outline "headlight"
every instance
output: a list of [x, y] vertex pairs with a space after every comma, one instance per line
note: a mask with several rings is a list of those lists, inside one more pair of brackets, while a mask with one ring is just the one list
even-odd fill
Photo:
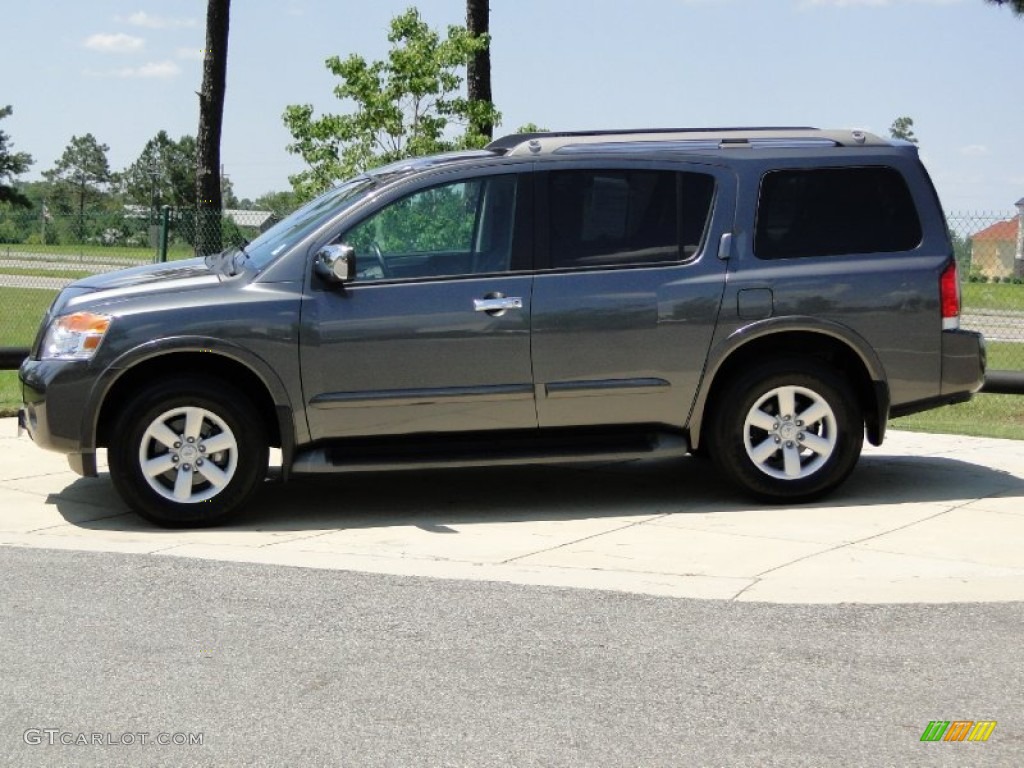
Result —
[[87, 360], [92, 358], [103, 339], [112, 319], [110, 316], [85, 312], [77, 312], [55, 318], [50, 324], [44, 339], [41, 352], [41, 359]]

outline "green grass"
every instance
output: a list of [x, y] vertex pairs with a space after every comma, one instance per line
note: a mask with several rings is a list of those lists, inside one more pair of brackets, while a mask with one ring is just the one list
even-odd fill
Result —
[[[155, 249], [148, 247], [125, 247], [88, 244], [56, 245], [52, 244], [6, 244], [0, 247], [0, 258], [6, 258], [8, 253], [26, 253], [59, 256], [85, 256], [118, 259], [151, 261], [155, 256]], [[191, 246], [179, 244], [168, 247], [168, 260], [174, 260], [193, 257], [194, 252]]]
[[[15, 288], [1, 288], [0, 294], [0, 346], [26, 347], [31, 345], [37, 332], [40, 321], [56, 294], [54, 290]], [[8, 416], [15, 415], [22, 399], [17, 377], [17, 371], [0, 371], [0, 416]]]
[[[75, 279], [84, 278], [94, 273], [90, 271], [66, 269], [37, 269], [17, 267], [8, 267], [0, 266], [0, 275], [32, 276], [33, 277], [51, 277]], [[5, 290], [0, 287], [0, 291]]]
[[35, 337], [40, 321], [56, 295], [57, 291], [50, 289], [14, 288], [0, 288], [0, 346], [30, 346]]
[[932, 433], [966, 435], [1024, 440], [1024, 396], [995, 394], [979, 394], [969, 402], [940, 408], [891, 420], [888, 428], [893, 429]]
[[1024, 370], [1024, 343], [1000, 342], [987, 342], [986, 345], [988, 361], [987, 369], [991, 371], [1000, 370], [1008, 370], [1013, 371]]
[[1024, 285], [984, 283], [973, 283], [967, 282], [962, 285], [961, 290], [963, 307], [966, 312], [977, 309], [1011, 310], [1024, 311]]
[[17, 377], [17, 371], [0, 371], [0, 417], [15, 416], [21, 401], [21, 395], [20, 386]]

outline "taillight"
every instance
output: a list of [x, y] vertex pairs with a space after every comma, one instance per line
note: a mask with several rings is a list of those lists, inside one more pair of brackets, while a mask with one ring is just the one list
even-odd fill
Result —
[[945, 330], [958, 329], [960, 325], [960, 286], [957, 267], [955, 261], [949, 264], [943, 272], [940, 279], [940, 298], [942, 318], [942, 328]]

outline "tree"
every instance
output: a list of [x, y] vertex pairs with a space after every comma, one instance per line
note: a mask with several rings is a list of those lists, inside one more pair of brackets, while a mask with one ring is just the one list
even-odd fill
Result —
[[894, 139], [906, 140], [917, 145], [918, 141], [913, 130], [914, 122], [912, 118], [905, 116], [895, 119], [890, 128], [890, 136]]
[[176, 141], [170, 138], [166, 131], [162, 130], [147, 142], [137, 160], [123, 171], [124, 189], [127, 200], [138, 205], [151, 206], [154, 210], [164, 205], [179, 207], [194, 207], [197, 199], [197, 151], [195, 138], [186, 134]]
[[219, 222], [222, 205], [222, 188], [220, 176], [220, 146], [226, 86], [230, 0], [207, 0], [206, 45], [204, 52], [202, 88], [199, 94], [200, 110], [197, 144], [196, 195], [199, 217], [199, 236], [196, 246], [199, 254], [221, 251], [221, 233]]
[[294, 211], [298, 206], [298, 202], [294, 191], [280, 191], [278, 192], [268, 192], [255, 199], [252, 204], [252, 209], [257, 210], [266, 210], [271, 211], [282, 217]]
[[[24, 207], [30, 207], [31, 203], [27, 198], [7, 182], [13, 182], [15, 177], [26, 172], [28, 168], [33, 162], [32, 156], [27, 153], [13, 151], [13, 146], [9, 144], [9, 138], [5, 132], [0, 131], [0, 203], [8, 203], [15, 206]], [[6, 118], [13, 113], [11, 105], [0, 108], [0, 119]]]
[[1024, 16], [1024, 0], [987, 0], [987, 2], [1001, 6], [1006, 5], [1010, 7], [1017, 16]]
[[489, 0], [467, 0], [467, 30], [473, 36], [484, 40], [485, 44], [473, 53], [468, 62], [467, 71], [467, 86], [470, 114], [470, 132], [489, 140], [493, 139], [493, 104], [491, 84], [491, 71], [489, 21]]
[[289, 105], [282, 118], [295, 140], [287, 150], [300, 155], [310, 168], [289, 178], [300, 200], [307, 199], [330, 187], [332, 183], [378, 165], [407, 157], [481, 145], [487, 140], [471, 131], [454, 138], [448, 132], [450, 125], [469, 125], [471, 112], [478, 121], [496, 123], [500, 117], [492, 105], [479, 103], [471, 110], [468, 99], [459, 94], [464, 80], [460, 73], [476, 52], [487, 45], [487, 39], [473, 37], [464, 27], [449, 26], [444, 40], [422, 20], [416, 8], [411, 8], [391, 21], [387, 40], [392, 44], [386, 61], [368, 62], [356, 53], [343, 60], [336, 56], [328, 58], [325, 66], [342, 81], [333, 91], [339, 99], [354, 102], [355, 110], [345, 115], [326, 114], [314, 120], [312, 105]]
[[110, 147], [105, 144], [100, 144], [90, 132], [80, 137], [74, 136], [53, 168], [43, 173], [43, 177], [52, 185], [55, 201], [61, 208], [75, 210], [78, 215], [78, 235], [84, 237], [85, 227], [84, 220], [86, 207], [101, 201], [106, 192], [106, 188], [113, 179], [106, 154]]

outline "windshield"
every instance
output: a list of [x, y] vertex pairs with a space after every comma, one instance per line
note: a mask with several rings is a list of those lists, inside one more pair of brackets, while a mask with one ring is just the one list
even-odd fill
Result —
[[262, 269], [278, 256], [297, 243], [317, 228], [326, 220], [348, 207], [358, 200], [363, 192], [377, 183], [366, 175], [351, 180], [332, 189], [303, 206], [263, 233], [250, 243], [245, 245], [244, 251], [250, 260], [250, 264], [258, 270]]

